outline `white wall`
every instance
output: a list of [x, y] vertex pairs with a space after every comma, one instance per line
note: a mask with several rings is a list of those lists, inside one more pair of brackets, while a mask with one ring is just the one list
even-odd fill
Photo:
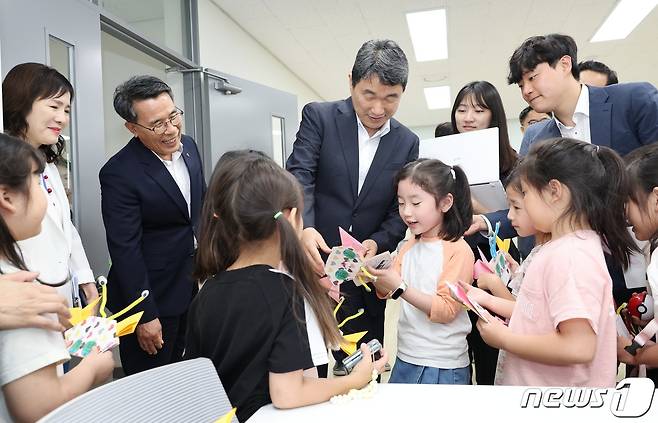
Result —
[[303, 81], [294, 74], [281, 62], [251, 36], [240, 27], [211, 0], [198, 0], [200, 61], [202, 66], [213, 69], [296, 95], [299, 111], [307, 103], [313, 101], [323, 101], [322, 97], [313, 90]]
[[[511, 146], [518, 152], [522, 139], [522, 135], [520, 129], [520, 124], [518, 119], [514, 118], [514, 119], [507, 119], [508, 133], [509, 137]], [[420, 126], [418, 127], [410, 127], [409, 129], [413, 131], [421, 139], [427, 139], [434, 138], [434, 132], [435, 126]]]

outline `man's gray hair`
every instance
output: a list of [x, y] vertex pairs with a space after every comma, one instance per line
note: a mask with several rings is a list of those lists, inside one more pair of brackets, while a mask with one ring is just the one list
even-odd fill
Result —
[[137, 116], [133, 108], [133, 102], [136, 100], [144, 100], [158, 97], [163, 93], [167, 93], [173, 99], [173, 95], [170, 86], [158, 78], [153, 76], [145, 75], [135, 76], [120, 85], [115, 89], [113, 101], [113, 105], [116, 112], [125, 120], [133, 123], [137, 121]]
[[381, 83], [389, 86], [402, 85], [403, 91], [406, 87], [408, 78], [408, 62], [405, 54], [398, 44], [391, 40], [371, 40], [364, 43], [358, 51], [352, 70], [352, 86], [356, 86], [359, 81], [370, 78], [374, 75], [377, 75]]

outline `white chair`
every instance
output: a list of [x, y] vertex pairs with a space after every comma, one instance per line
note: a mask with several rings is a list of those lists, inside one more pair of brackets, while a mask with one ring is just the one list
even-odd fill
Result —
[[[136, 422], [144, 423], [153, 422], [213, 422], [231, 410], [231, 405], [221, 382], [211, 361], [205, 357], [192, 360], [179, 362], [125, 377], [92, 390], [59, 407], [41, 419], [40, 423], [63, 422], [68, 423], [78, 421], [87, 423]], [[232, 423], [239, 422], [234, 416]]]

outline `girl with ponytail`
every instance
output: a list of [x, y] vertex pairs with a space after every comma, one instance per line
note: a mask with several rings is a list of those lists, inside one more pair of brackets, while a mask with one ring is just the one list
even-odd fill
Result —
[[342, 378], [320, 379], [306, 376], [303, 371], [314, 367], [314, 353], [309, 336], [316, 321], [325, 345], [338, 346], [341, 338], [332, 312], [330, 299], [319, 284], [299, 239], [302, 229], [303, 194], [296, 179], [260, 152], [244, 151], [233, 153], [218, 162], [210, 182], [202, 213], [195, 277], [205, 282], [190, 307], [185, 358], [207, 357], [212, 360], [240, 421], [245, 421], [262, 406], [271, 403], [280, 408], [293, 408], [325, 401], [336, 395], [365, 386], [371, 379], [373, 370], [381, 372], [387, 359], [386, 353], [373, 364], [367, 346], [363, 345], [364, 358], [350, 374]]
[[566, 138], [555, 138], [535, 145], [519, 166], [524, 206], [531, 222], [538, 231], [551, 234], [551, 240], [544, 243], [527, 268], [516, 302], [494, 297], [476, 288], [470, 288], [469, 295], [489, 310], [510, 320], [508, 326], [489, 315], [488, 322], [479, 319], [477, 326], [483, 338], [488, 344], [507, 351], [502, 383], [506, 385], [615, 387], [617, 371], [617, 341], [611, 279], [604, 259], [604, 250], [609, 251], [612, 258], [624, 267], [628, 266], [630, 254], [636, 247], [626, 227], [625, 206], [628, 184], [622, 159], [609, 148]]
[[420, 159], [406, 165], [397, 176], [396, 181], [400, 216], [414, 236], [401, 247], [391, 268], [385, 270], [367, 269], [378, 278], [375, 285], [380, 296], [402, 300], [398, 325], [397, 356], [389, 382], [398, 383], [469, 384], [471, 379], [466, 337], [471, 330], [471, 323], [466, 312], [451, 296], [446, 282], [472, 282], [474, 255], [462, 235], [469, 226], [472, 210], [469, 184], [466, 175], [459, 166], [449, 166], [438, 160]]

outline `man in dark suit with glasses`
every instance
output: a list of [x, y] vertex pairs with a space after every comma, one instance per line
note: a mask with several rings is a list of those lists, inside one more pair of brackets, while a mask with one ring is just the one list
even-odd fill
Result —
[[114, 109], [125, 121], [125, 127], [135, 136], [104, 165], [100, 172], [102, 212], [112, 265], [108, 276], [108, 309], [118, 311], [140, 296], [142, 291], [149, 290], [150, 294], [139, 306], [144, 313], [134, 334], [122, 338], [120, 346], [121, 362], [127, 375], [181, 360], [184, 347], [187, 310], [196, 288], [192, 275], [198, 220], [206, 188], [200, 155], [193, 139], [182, 134], [182, 110], [175, 106], [171, 89], [166, 83], [152, 76], [136, 76], [117, 87], [114, 96]]

